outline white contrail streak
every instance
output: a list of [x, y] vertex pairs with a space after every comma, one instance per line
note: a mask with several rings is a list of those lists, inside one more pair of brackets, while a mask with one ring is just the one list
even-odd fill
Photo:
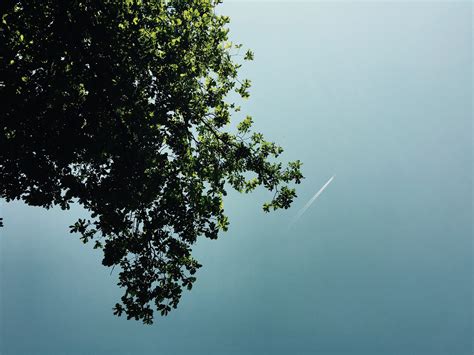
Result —
[[294, 218], [290, 226], [295, 223], [297, 222], [297, 221], [306, 211], [322, 193], [332, 181], [335, 177], [335, 175], [334, 175], [324, 184], [306, 204], [297, 214]]

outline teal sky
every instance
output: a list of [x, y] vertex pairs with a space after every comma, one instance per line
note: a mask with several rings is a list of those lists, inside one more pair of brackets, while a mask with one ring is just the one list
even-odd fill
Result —
[[[297, 354], [346, 355], [468, 355], [473, 353], [472, 200], [472, 2], [381, 2], [249, 2], [229, 1], [219, 10], [231, 17], [231, 38], [254, 50], [256, 61], [246, 64], [241, 74], [253, 80], [250, 100], [243, 102], [243, 114], [253, 115], [257, 129], [286, 148], [283, 159], [302, 159], [305, 179], [298, 190], [299, 197], [290, 210], [264, 214], [260, 205], [271, 196], [260, 190], [251, 195], [230, 194], [225, 203], [232, 227], [216, 241], [200, 240], [194, 253], [202, 265], [193, 291], [185, 293], [179, 307], [166, 318], [158, 318], [152, 327], [112, 316], [111, 308], [122, 292], [115, 286], [117, 274], [100, 265], [101, 254], [68, 233], [68, 226], [85, 213], [78, 207], [66, 212], [56, 209], [46, 211], [16, 203], [1, 205], [6, 226], [0, 233], [0, 354]], [[287, 227], [297, 212], [333, 174], [337, 177], [291, 229]]]

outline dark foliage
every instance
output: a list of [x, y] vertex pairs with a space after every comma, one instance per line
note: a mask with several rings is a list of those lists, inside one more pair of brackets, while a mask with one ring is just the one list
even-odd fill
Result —
[[[71, 228], [71, 232], [78, 232], [84, 242], [91, 241], [104, 252], [103, 265], [120, 267], [118, 285], [126, 289], [120, 303], [116, 304], [113, 313], [152, 323], [154, 307], [164, 316], [178, 304], [183, 288], [192, 289], [195, 271], [201, 266], [191, 255], [191, 246], [201, 234], [214, 240], [229, 224], [222, 205], [227, 185], [246, 193], [261, 185], [274, 193], [270, 202], [264, 204], [264, 210], [288, 208], [296, 194], [287, 183], [299, 183], [302, 178], [299, 160], [285, 166], [274, 159], [283, 151], [277, 144], [265, 141], [261, 133], [251, 133], [252, 118], [246, 117], [232, 134], [229, 129], [230, 115], [240, 110], [236, 104], [227, 102], [227, 95], [234, 91], [247, 98], [250, 81], [237, 79], [239, 65], [233, 59], [242, 46], [228, 42], [227, 17], [215, 14], [216, 0], [163, 1], [115, 0], [93, 1], [26, 0], [1, 2], [0, 47], [0, 99], [2, 103], [0, 143], [0, 177], [1, 197], [8, 201], [19, 199], [30, 205], [48, 208], [57, 205], [66, 210], [75, 200], [91, 212], [91, 220], [78, 220]], [[254, 59], [251, 51], [239, 56], [246, 60]]]

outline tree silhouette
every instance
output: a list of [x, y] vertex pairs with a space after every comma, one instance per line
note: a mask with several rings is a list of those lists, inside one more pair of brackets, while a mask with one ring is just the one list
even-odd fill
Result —
[[[227, 100], [233, 90], [244, 98], [249, 97], [250, 80], [239, 80], [237, 73], [240, 66], [235, 60], [242, 46], [229, 42], [227, 24], [230, 18], [214, 13], [219, 1], [205, 0], [168, 1], [114, 0], [95, 1], [19, 0], [2, 2], [0, 32], [0, 76], [1, 122], [0, 177], [1, 197], [9, 201], [19, 199], [32, 206], [69, 208], [71, 203], [78, 202], [91, 213], [91, 220], [80, 219], [71, 227], [71, 232], [79, 232], [83, 242], [94, 241], [94, 248], [103, 248], [103, 265], [120, 267], [118, 286], [126, 289], [120, 303], [115, 304], [114, 313], [152, 324], [154, 307], [164, 316], [177, 305], [184, 287], [191, 290], [199, 264], [191, 255], [191, 246], [201, 234], [214, 240], [229, 224], [223, 208], [223, 197], [229, 187], [247, 193], [260, 186], [274, 192], [272, 199], [263, 205], [264, 210], [288, 208], [296, 194], [290, 183], [301, 183], [300, 161], [283, 164], [275, 159], [283, 149], [251, 130], [252, 120], [248, 115], [233, 131], [229, 125], [231, 115], [241, 109]], [[240, 55], [244, 60], [253, 60], [252, 51]]]

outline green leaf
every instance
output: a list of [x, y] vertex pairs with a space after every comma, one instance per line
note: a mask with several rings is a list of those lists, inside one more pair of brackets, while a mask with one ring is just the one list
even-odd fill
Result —
[[254, 60], [254, 54], [251, 50], [247, 50], [247, 51], [244, 57], [244, 60], [248, 60], [249, 61]]

